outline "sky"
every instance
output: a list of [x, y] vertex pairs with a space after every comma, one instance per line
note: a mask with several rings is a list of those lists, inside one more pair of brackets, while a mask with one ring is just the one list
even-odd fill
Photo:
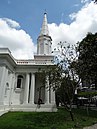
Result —
[[75, 44], [79, 41], [80, 41], [85, 37], [88, 32], [92, 32], [93, 33], [97, 32], [97, 4], [94, 4], [94, 2], [90, 0], [39, 0], [0, 0], [0, 47], [4, 47], [9, 48], [14, 58], [19, 59], [32, 59], [34, 54], [36, 53], [37, 45], [37, 39], [39, 35], [41, 28], [43, 20], [45, 9], [47, 13], [49, 32], [49, 33], [52, 38], [52, 49], [54, 49], [58, 43], [58, 42], [62, 41], [63, 42], [65, 41], [71, 44]]

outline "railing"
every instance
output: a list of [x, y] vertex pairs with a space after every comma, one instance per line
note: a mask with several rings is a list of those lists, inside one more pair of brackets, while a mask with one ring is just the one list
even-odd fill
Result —
[[53, 65], [52, 60], [16, 60], [16, 64], [19, 65], [47, 65], [48, 64]]

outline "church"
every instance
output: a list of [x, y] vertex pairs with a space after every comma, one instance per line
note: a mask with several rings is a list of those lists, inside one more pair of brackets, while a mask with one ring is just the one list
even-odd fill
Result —
[[[46, 112], [56, 111], [55, 97], [55, 93], [52, 88], [49, 91], [47, 87], [49, 87], [49, 80], [46, 76], [45, 78], [47, 79], [47, 84], [46, 82], [45, 87], [41, 87], [42, 83], [40, 78], [39, 80], [38, 72], [39, 68], [41, 68], [45, 66], [49, 66], [54, 65], [53, 62], [54, 57], [51, 53], [52, 38], [50, 37], [48, 27], [47, 19], [47, 15], [48, 14], [44, 13], [44, 17], [42, 26], [41, 31], [37, 39], [37, 53], [38, 54], [34, 55], [34, 59], [22, 60], [18, 60], [13, 57], [9, 49], [7, 48], [0, 48], [0, 111], [48, 111]], [[38, 106], [39, 102], [38, 103], [39, 99], [41, 99], [41, 102], [40, 106]], [[40, 93], [41, 91], [41, 95]]]

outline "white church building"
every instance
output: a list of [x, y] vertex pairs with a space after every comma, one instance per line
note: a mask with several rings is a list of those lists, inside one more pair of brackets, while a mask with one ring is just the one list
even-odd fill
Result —
[[[37, 71], [38, 73], [39, 68], [43, 68], [45, 66], [54, 65], [53, 62], [54, 57], [53, 56], [51, 53], [51, 49], [52, 41], [51, 37], [49, 35], [47, 20], [47, 16], [45, 12], [42, 26], [40, 34], [37, 40], [37, 53], [38, 54], [34, 55], [34, 59], [22, 60], [18, 60], [13, 57], [9, 49], [7, 48], [0, 48], [0, 111], [56, 111], [55, 98], [55, 93], [52, 88], [49, 91], [47, 87], [49, 86], [49, 80], [48, 78], [48, 83], [45, 84], [45, 87], [41, 87], [41, 79], [40, 81]], [[38, 101], [40, 97], [42, 101], [42, 105], [41, 103], [39, 107], [38, 105]], [[39, 89], [41, 89], [41, 94], [39, 97]]]

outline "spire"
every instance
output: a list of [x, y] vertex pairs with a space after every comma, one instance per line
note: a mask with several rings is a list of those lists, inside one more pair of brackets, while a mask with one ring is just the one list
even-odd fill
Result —
[[49, 33], [47, 21], [47, 14], [45, 11], [44, 16], [43, 22], [40, 34], [38, 37], [37, 42], [37, 54], [40, 55], [50, 55], [51, 53], [51, 47], [52, 41], [51, 43], [52, 40], [50, 36], [49, 37]]
[[44, 16], [43, 22], [40, 34], [40, 36], [44, 35], [48, 35], [49, 36], [48, 26], [47, 19], [47, 13], [45, 11]]

